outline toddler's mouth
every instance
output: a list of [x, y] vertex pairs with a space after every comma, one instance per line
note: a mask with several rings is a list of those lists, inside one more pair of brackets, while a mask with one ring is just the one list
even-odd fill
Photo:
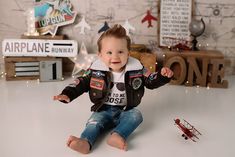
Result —
[[122, 62], [110, 62], [113, 64], [120, 64]]

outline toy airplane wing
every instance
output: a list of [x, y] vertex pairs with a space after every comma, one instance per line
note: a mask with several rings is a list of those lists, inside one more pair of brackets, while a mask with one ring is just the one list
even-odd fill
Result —
[[189, 130], [190, 129], [194, 136], [195, 137], [198, 139], [199, 139], [197, 135], [202, 135], [195, 127], [185, 120], [184, 119], [185, 124], [185, 128], [186, 126]]
[[194, 126], [190, 124], [190, 123], [183, 119], [185, 127], [191, 130], [195, 127]]
[[195, 128], [194, 127], [193, 132], [195, 135], [195, 136], [198, 135], [203, 135]]

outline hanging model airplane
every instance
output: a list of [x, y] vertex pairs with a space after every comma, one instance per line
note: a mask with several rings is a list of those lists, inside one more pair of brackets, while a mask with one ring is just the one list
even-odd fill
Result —
[[144, 23], [146, 21], [148, 21], [148, 27], [153, 27], [152, 24], [152, 20], [158, 21], [157, 20], [157, 18], [151, 15], [150, 10], [147, 10], [147, 15], [143, 18], [141, 22]]
[[77, 28], [81, 28], [80, 33], [81, 34], [85, 34], [85, 28], [89, 30], [91, 29], [90, 25], [86, 22], [85, 18], [83, 15], [82, 19], [75, 27], [75, 28], [79, 27]]
[[127, 36], [128, 34], [129, 36], [130, 30], [136, 31], [135, 30], [135, 28], [131, 25], [130, 24], [128, 20], [126, 20], [123, 26], [125, 28]]
[[110, 28], [108, 25], [108, 24], [105, 20], [104, 26], [97, 32], [99, 33], [104, 32]]
[[178, 128], [183, 132], [182, 137], [184, 137], [186, 141], [189, 137], [193, 142], [196, 142], [196, 139], [200, 139], [198, 137], [198, 135], [202, 135], [197, 129], [188, 122], [185, 120], [184, 119], [182, 123], [180, 120], [181, 119], [174, 119], [175, 123], [175, 126], [176, 124]]

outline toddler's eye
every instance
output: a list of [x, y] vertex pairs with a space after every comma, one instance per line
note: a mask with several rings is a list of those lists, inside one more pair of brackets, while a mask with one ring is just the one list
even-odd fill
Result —
[[122, 52], [124, 51], [119, 51], [120, 54], [124, 53]]
[[107, 54], [112, 54], [112, 52], [110, 51], [108, 51]]

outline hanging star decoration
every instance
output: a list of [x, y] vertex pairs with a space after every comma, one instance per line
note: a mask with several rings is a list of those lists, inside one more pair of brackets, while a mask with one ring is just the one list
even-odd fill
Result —
[[130, 30], [135, 31], [135, 28], [129, 23], [128, 18], [123, 25], [124, 29], [125, 28], [127, 36], [128, 35], [130, 34]]
[[70, 59], [75, 63], [72, 73], [72, 77], [76, 77], [75, 76], [83, 74], [84, 71], [89, 68], [90, 64], [97, 58], [97, 55], [95, 54], [88, 54], [87, 49], [84, 42], [82, 42], [79, 53], [78, 54], [76, 57]]
[[147, 10], [147, 15], [143, 18], [141, 22], [143, 23], [147, 21], [148, 23], [148, 28], [150, 27], [154, 27], [152, 25], [152, 20], [158, 21], [157, 20], [157, 18], [153, 16], [152, 15], [150, 11], [151, 10]]
[[76, 25], [75, 24], [75, 28], [80, 28], [80, 34], [84, 34], [83, 35], [85, 34], [85, 29], [91, 30], [91, 29], [90, 25], [86, 22], [85, 17], [83, 16], [81, 21]]

